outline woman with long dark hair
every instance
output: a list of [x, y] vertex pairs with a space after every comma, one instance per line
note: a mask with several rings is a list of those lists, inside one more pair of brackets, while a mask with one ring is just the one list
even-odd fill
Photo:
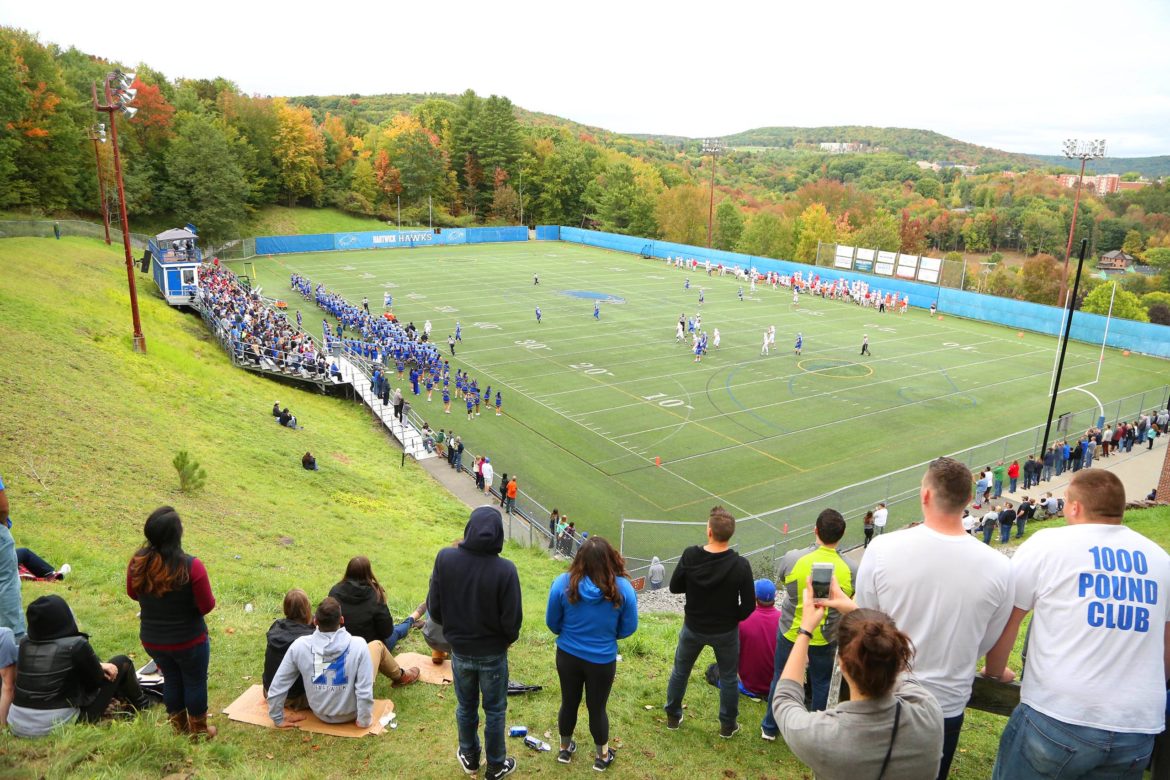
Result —
[[577, 747], [572, 737], [575, 728], [583, 689], [589, 716], [589, 727], [596, 749], [594, 769], [604, 772], [614, 760], [615, 754], [609, 746], [609, 722], [606, 707], [616, 670], [617, 640], [635, 633], [638, 623], [636, 595], [628, 576], [622, 556], [603, 537], [593, 536], [582, 543], [568, 571], [555, 580], [550, 590], [546, 612], [546, 625], [557, 637], [556, 665], [561, 687], [561, 705], [558, 717], [560, 745], [557, 761], [569, 764]]
[[349, 561], [343, 580], [332, 587], [328, 596], [337, 599], [341, 607], [345, 627], [350, 634], [364, 639], [369, 645], [376, 642], [383, 646], [375, 649], [381, 663], [375, 665], [392, 680], [395, 688], [413, 683], [420, 673], [417, 667], [402, 669], [390, 653], [399, 641], [405, 637], [422, 615], [426, 605], [422, 605], [396, 627], [387, 605], [385, 591], [373, 573], [371, 564], [367, 556], [356, 556]]
[[[935, 780], [942, 756], [943, 714], [934, 697], [909, 674], [914, 651], [910, 638], [882, 611], [857, 608], [832, 579], [829, 599], [814, 599], [810, 580], [804, 591], [802, 624], [770, 705], [788, 748], [822, 780], [851, 779], [862, 777], [915, 780]], [[809, 643], [814, 628], [822, 622], [827, 607], [844, 614], [837, 628], [839, 666], [851, 696], [832, 710], [810, 713], [805, 708], [804, 685]]]
[[128, 595], [140, 603], [140, 639], [144, 648], [157, 664], [164, 677], [163, 697], [169, 719], [176, 732], [213, 738], [218, 729], [207, 725], [207, 682], [210, 647], [205, 617], [216, 605], [205, 567], [199, 559], [185, 553], [182, 547], [182, 525], [177, 510], [164, 505], [150, 514], [144, 528], [146, 544], [136, 552], [129, 563], [126, 584]]

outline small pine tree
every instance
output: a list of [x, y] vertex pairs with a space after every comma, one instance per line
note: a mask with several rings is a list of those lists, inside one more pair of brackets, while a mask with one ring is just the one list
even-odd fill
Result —
[[193, 492], [202, 488], [206, 482], [207, 472], [201, 468], [198, 462], [192, 459], [187, 451], [179, 451], [171, 463], [178, 473], [181, 492]]

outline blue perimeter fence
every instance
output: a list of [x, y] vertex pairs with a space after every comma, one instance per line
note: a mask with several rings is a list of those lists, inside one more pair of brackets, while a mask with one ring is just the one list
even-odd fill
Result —
[[266, 255], [377, 249], [393, 249], [487, 243], [528, 241], [529, 235], [528, 228], [521, 226], [440, 229], [428, 230], [396, 230], [351, 232], [320, 234], [259, 237], [255, 238], [255, 254]]

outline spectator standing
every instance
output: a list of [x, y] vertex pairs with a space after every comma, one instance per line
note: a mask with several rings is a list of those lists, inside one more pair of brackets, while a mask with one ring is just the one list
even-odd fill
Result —
[[1011, 608], [1009, 559], [968, 536], [962, 528], [961, 514], [971, 497], [972, 473], [961, 463], [948, 457], [931, 462], [921, 484], [920, 501], [924, 522], [919, 526], [876, 540], [861, 561], [857, 581], [857, 605], [886, 612], [911, 639], [916, 650], [914, 675], [939, 703], [944, 719], [943, 752], [938, 777], [946, 779], [957, 746], [977, 660], [996, 642]]
[[997, 462], [992, 473], [993, 493], [992, 500], [999, 499], [1002, 495], [1006, 470], [1002, 460]]
[[210, 739], [216, 737], [217, 729], [207, 724], [207, 682], [210, 647], [205, 617], [216, 605], [205, 567], [199, 559], [185, 553], [182, 547], [182, 525], [177, 510], [165, 505], [151, 513], [144, 526], [145, 545], [137, 551], [129, 562], [126, 579], [127, 595], [140, 604], [140, 639], [144, 648], [156, 663], [164, 677], [163, 696], [169, 720], [176, 732]]
[[516, 766], [515, 759], [506, 755], [505, 719], [507, 709], [508, 649], [519, 637], [523, 616], [520, 583], [514, 563], [499, 556], [503, 546], [502, 516], [496, 507], [482, 506], [472, 511], [460, 545], [440, 550], [435, 559], [427, 602], [430, 615], [443, 627], [444, 638], [451, 647], [459, 746], [456, 755], [465, 773], [477, 773], [481, 754], [478, 711], [481, 699], [485, 717], [484, 741], [487, 757], [486, 780], [497, 780], [513, 772]]
[[1020, 465], [1018, 460], [1014, 460], [1007, 469], [1007, 474], [1009, 481], [1009, 493], [1014, 494], [1017, 489], [1018, 479], [1020, 475]]
[[1006, 544], [1010, 541], [1012, 529], [1016, 521], [1017, 513], [1010, 501], [1004, 503], [1003, 507], [998, 517], [998, 521], [1000, 533], [1000, 544]]
[[490, 492], [490, 488], [494, 477], [494, 470], [488, 457], [482, 458], [481, 468], [480, 487], [486, 495]]
[[875, 534], [879, 536], [883, 534], [888, 521], [888, 510], [885, 502], [881, 502], [874, 511], [873, 522]]
[[25, 622], [22, 605], [18, 560], [15, 543], [10, 531], [9, 504], [4, 483], [0, 477], [0, 626], [12, 629], [15, 641], [19, 643], [26, 633]]
[[[799, 634], [803, 612], [808, 606], [804, 601], [805, 583], [811, 574], [814, 564], [829, 564], [841, 590], [848, 596], [852, 596], [857, 567], [840, 556], [837, 546], [845, 531], [846, 524], [842, 515], [834, 509], [825, 509], [818, 515], [814, 528], [815, 543], [812, 547], [790, 551], [783, 556], [777, 567], [778, 577], [786, 592], [782, 605], [773, 670], [767, 701], [774, 699], [775, 689]], [[829, 609], [823, 622], [817, 625], [808, 647], [809, 679], [812, 690], [812, 711], [818, 711], [826, 709], [834, 662], [837, 653], [836, 628], [841, 614]], [[775, 741], [778, 729], [769, 707], [760, 726], [762, 739]]]
[[550, 514], [549, 522], [548, 526], [550, 535], [549, 542], [549, 549], [553, 550], [555, 546], [558, 531], [556, 530], [559, 523], [559, 510], [555, 507]]
[[1025, 532], [1026, 522], [1034, 516], [1036, 509], [1036, 500], [1025, 496], [1017, 510], [1016, 523], [1016, 539], [1022, 538]]
[[1077, 473], [1065, 493], [1066, 527], [1042, 529], [1020, 546], [1012, 560], [1013, 609], [1002, 635], [987, 657], [986, 675], [1009, 682], [1016, 676], [1005, 667], [1024, 617], [1032, 611], [1027, 664], [1019, 701], [1002, 735], [993, 777], [1017, 779], [1063, 776], [1140, 778], [1153, 748], [1154, 736], [1164, 730], [1166, 707], [1165, 639], [1170, 618], [1170, 556], [1158, 545], [1122, 524], [1126, 500], [1123, 483], [1110, 471], [1090, 470]]
[[31, 738], [46, 736], [58, 725], [71, 722], [94, 723], [101, 719], [113, 699], [122, 700], [136, 711], [141, 711], [151, 706], [139, 687], [133, 663], [126, 655], [115, 656], [106, 663], [101, 662], [88, 641], [88, 635], [80, 632], [68, 604], [58, 595], [39, 596], [27, 609], [28, 635], [20, 644], [15, 672], [15, 694], [8, 714], [11, 731], [18, 737]]
[[511, 479], [506, 486], [506, 510], [509, 515], [515, 513], [515, 505], [518, 492], [518, 480], [517, 476], [513, 474]]
[[665, 567], [657, 556], [653, 556], [651, 562], [648, 572], [647, 580], [650, 590], [657, 590], [662, 588], [665, 583]]
[[581, 545], [567, 573], [561, 575], [552, 583], [546, 609], [546, 625], [557, 638], [556, 666], [561, 689], [561, 704], [558, 716], [560, 747], [557, 761], [568, 764], [577, 749], [573, 736], [583, 689], [589, 716], [589, 728], [595, 747], [594, 770], [605, 772], [616, 756], [609, 744], [608, 699], [616, 673], [617, 641], [633, 634], [638, 626], [637, 599], [620, 554], [603, 537], [591, 537]]
[[1000, 508], [989, 504], [987, 512], [982, 516], [980, 525], [983, 535], [983, 544], [990, 546], [998, 523]]
[[509, 481], [509, 476], [506, 472], [501, 475], [499, 486], [499, 495], [500, 497], [499, 506], [502, 510], [506, 506], [507, 492], [507, 485]]
[[[802, 616], [800, 632], [770, 706], [787, 745], [822, 780], [847, 780], [864, 777], [928, 780], [937, 776], [943, 741], [943, 716], [936, 699], [911, 675], [910, 664], [915, 649], [909, 636], [898, 629], [890, 617], [876, 610], [859, 609], [835, 586], [830, 599], [817, 603], [806, 585], [804, 602], [809, 605]], [[830, 712], [807, 712], [804, 707], [804, 671], [811, 634], [823, 619], [827, 606], [846, 613], [839, 625], [841, 675], [849, 686], [851, 698]]]
[[872, 540], [874, 533], [874, 523], [873, 521], [875, 512], [869, 509], [863, 519], [863, 531], [865, 540], [863, 547], [867, 548]]
[[1041, 479], [1045, 481], [1051, 480], [1053, 476], [1056, 459], [1055, 448], [1053, 447], [1045, 451], [1042, 456], [1042, 464]]
[[315, 614], [316, 629], [311, 635], [299, 637], [292, 643], [279, 666], [269, 691], [268, 700], [269, 716], [278, 728], [288, 728], [305, 717], [297, 713], [284, 714], [284, 705], [291, 686], [298, 678], [302, 681], [309, 707], [317, 718], [326, 723], [354, 723], [362, 729], [371, 725], [373, 710], [374, 667], [367, 644], [363, 639], [351, 635], [342, 625], [341, 607], [335, 599], [328, 597], [319, 604]]
[[738, 732], [738, 688], [737, 683], [739, 644], [738, 624], [749, 617], [755, 609], [754, 585], [750, 564], [728, 545], [735, 529], [735, 520], [722, 506], [716, 506], [710, 512], [707, 527], [707, 545], [686, 547], [674, 569], [669, 588], [671, 593], [686, 593], [683, 625], [679, 634], [673, 667], [668, 683], [665, 709], [668, 729], [677, 731], [683, 719], [683, 704], [689, 677], [699, 653], [708, 645], [714, 651], [719, 670], [720, 690], [720, 737], [730, 738]]

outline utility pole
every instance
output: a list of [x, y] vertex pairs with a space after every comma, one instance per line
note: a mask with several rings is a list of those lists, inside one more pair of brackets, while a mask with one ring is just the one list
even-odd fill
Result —
[[96, 83], [92, 88], [94, 110], [109, 114], [109, 127], [112, 146], [115, 176], [119, 201], [120, 216], [133, 326], [133, 345], [136, 352], [146, 352], [146, 341], [141, 327], [131, 244], [119, 147], [117, 137], [115, 114], [120, 111], [130, 119], [138, 110], [128, 105], [136, 96], [136, 90], [131, 86], [136, 78], [134, 73], [125, 74], [116, 70], [106, 75], [103, 85], [105, 104], [99, 104]]
[[707, 247], [711, 248], [712, 244], [713, 208], [714, 184], [715, 180], [716, 160], [717, 156], [723, 149], [722, 139], [712, 138], [703, 139], [701, 151], [702, 154], [709, 154], [711, 157], [711, 169], [709, 203], [709, 210], [707, 232]]

